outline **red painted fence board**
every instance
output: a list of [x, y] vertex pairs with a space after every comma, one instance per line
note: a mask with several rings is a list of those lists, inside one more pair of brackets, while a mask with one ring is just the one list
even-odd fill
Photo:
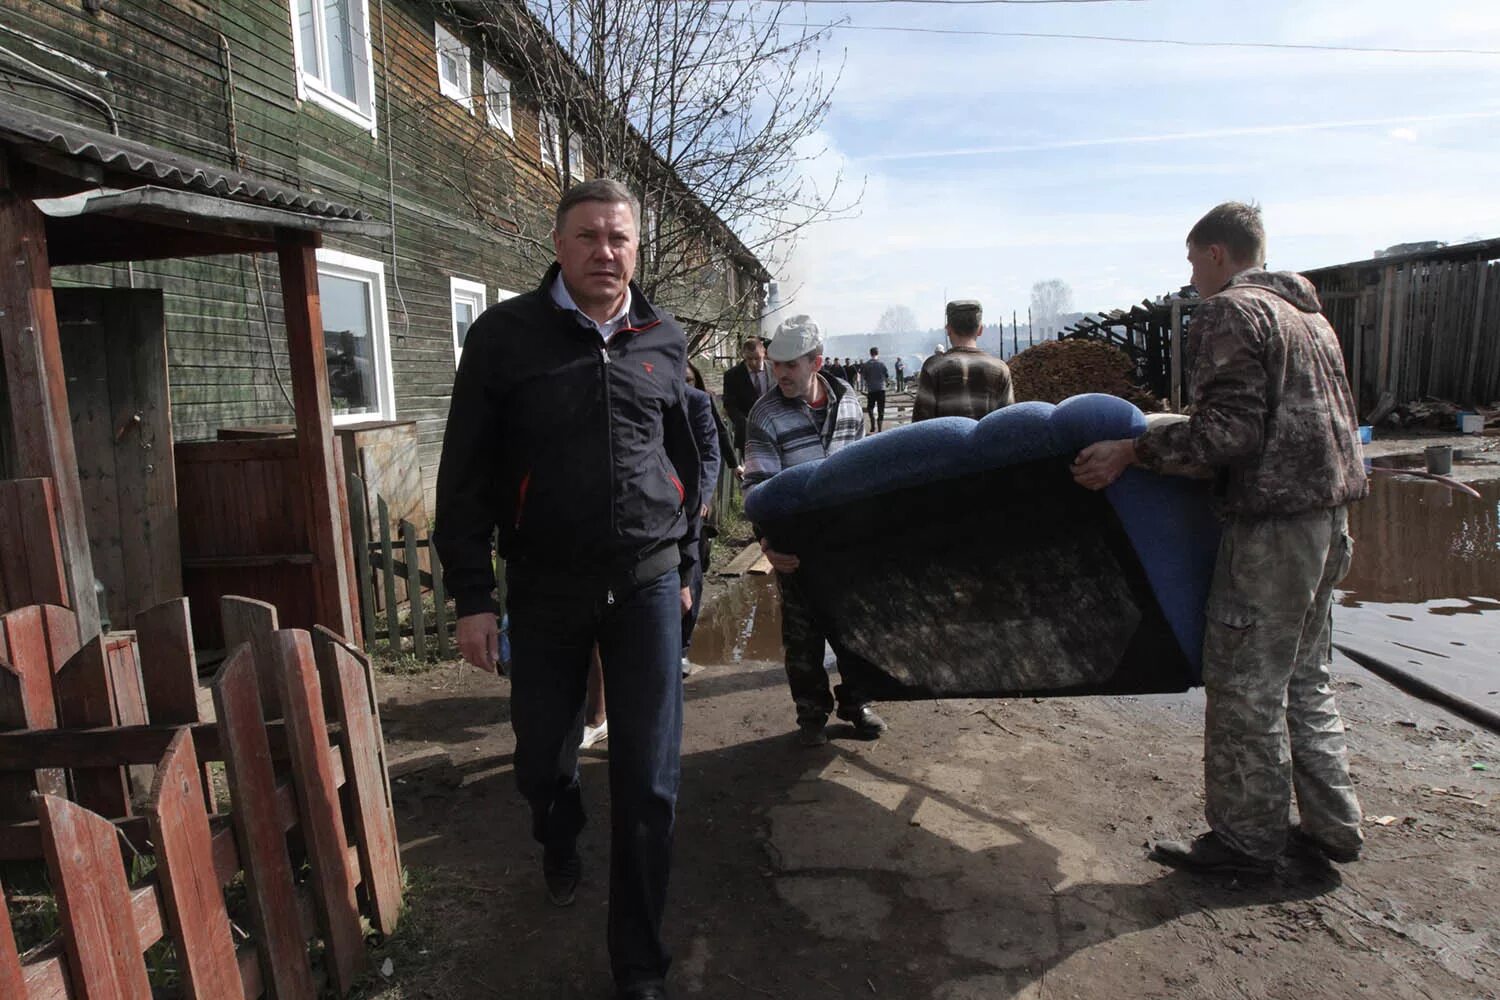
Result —
[[365, 957], [354, 888], [357, 877], [348, 867], [347, 839], [323, 708], [322, 695], [309, 634], [301, 630], [284, 630], [274, 633], [270, 641], [277, 664], [289, 746], [292, 751], [292, 773], [301, 809], [302, 829], [311, 864], [310, 879], [319, 908], [329, 967], [337, 990], [344, 992], [351, 988]]
[[309, 1000], [315, 995], [307, 949], [297, 918], [295, 890], [284, 830], [276, 813], [276, 783], [264, 724], [256, 670], [249, 645], [240, 645], [228, 658], [213, 681], [213, 695], [232, 795], [232, 814], [259, 946], [261, 968], [268, 985], [278, 1000]]
[[189, 731], [182, 728], [172, 742], [158, 767], [149, 810], [151, 832], [161, 875], [162, 892], [180, 971], [190, 996], [228, 1000], [243, 1000], [244, 992], [218, 874], [215, 869], [212, 836], [203, 798], [200, 773]]
[[38, 811], [44, 832], [48, 866], [58, 903], [73, 991], [77, 1000], [152, 1000], [135, 907], [125, 876], [117, 834], [111, 823], [64, 799], [42, 795]]

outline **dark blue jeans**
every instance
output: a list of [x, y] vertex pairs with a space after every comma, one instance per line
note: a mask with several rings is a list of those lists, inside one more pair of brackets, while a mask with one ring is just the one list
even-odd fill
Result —
[[515, 770], [520, 790], [533, 808], [533, 836], [542, 843], [574, 838], [585, 823], [578, 783], [577, 750], [590, 650], [599, 644], [609, 708], [609, 777], [612, 814], [608, 939], [613, 974], [621, 988], [662, 981], [670, 960], [659, 938], [668, 883], [679, 779], [682, 717], [680, 581], [674, 569], [631, 593], [611, 592], [598, 578], [539, 582], [513, 571], [507, 594], [513, 652], [511, 710], [516, 739]]

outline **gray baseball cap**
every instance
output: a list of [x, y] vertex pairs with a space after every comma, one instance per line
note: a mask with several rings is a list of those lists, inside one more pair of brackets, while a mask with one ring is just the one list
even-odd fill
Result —
[[778, 362], [789, 362], [822, 348], [823, 341], [819, 326], [808, 316], [804, 314], [791, 317], [779, 324], [768, 346], [767, 356], [770, 360]]
[[950, 324], [957, 320], [964, 319], [977, 318], [982, 315], [982, 306], [978, 300], [956, 300], [946, 303], [946, 319]]

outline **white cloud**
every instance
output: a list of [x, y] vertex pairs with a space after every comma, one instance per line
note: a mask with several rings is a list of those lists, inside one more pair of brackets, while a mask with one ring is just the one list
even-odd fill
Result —
[[1415, 142], [1418, 138], [1418, 134], [1414, 129], [1403, 127], [1390, 130], [1388, 134], [1391, 138], [1407, 142]]

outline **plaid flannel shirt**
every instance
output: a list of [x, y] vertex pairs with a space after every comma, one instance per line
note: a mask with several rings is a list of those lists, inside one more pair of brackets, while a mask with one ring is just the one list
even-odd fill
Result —
[[830, 416], [824, 419], [821, 428], [809, 405], [801, 398], [789, 399], [775, 387], [754, 404], [748, 415], [743, 484], [746, 493], [784, 469], [827, 457], [865, 436], [865, 421], [857, 396], [847, 382], [819, 374], [829, 395]]

